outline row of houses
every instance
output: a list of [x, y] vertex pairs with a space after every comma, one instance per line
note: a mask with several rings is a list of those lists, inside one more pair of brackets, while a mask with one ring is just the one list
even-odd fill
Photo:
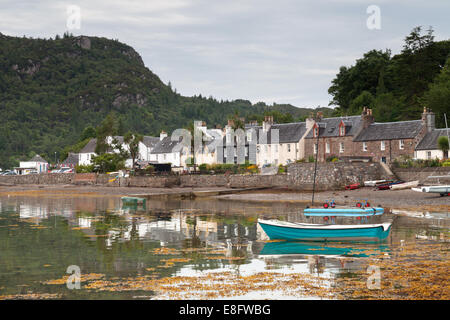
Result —
[[[201, 141], [197, 147], [192, 147], [190, 142], [186, 143], [182, 136], [174, 133], [170, 136], [163, 130], [159, 137], [145, 136], [139, 146], [138, 160], [151, 163], [169, 163], [176, 168], [187, 169], [190, 158], [194, 158], [195, 164], [242, 163], [248, 161], [259, 166], [287, 164], [303, 159], [307, 160], [317, 154], [319, 161], [324, 162], [334, 157], [351, 161], [372, 161], [390, 163], [401, 156], [419, 159], [442, 159], [448, 156], [438, 148], [438, 137], [447, 135], [446, 129], [435, 129], [435, 114], [425, 107], [421, 119], [414, 120], [383, 123], [375, 122], [371, 109], [364, 108], [361, 115], [355, 116], [324, 118], [321, 113], [311, 116], [302, 122], [280, 124], [274, 123], [272, 116], [266, 116], [262, 124], [252, 123], [245, 124], [245, 127], [236, 129], [232, 120], [222, 129], [208, 129], [205, 123], [200, 121], [195, 122], [195, 131], [201, 133]], [[77, 155], [70, 155], [77, 164], [90, 165], [95, 155], [96, 139], [92, 139]], [[123, 142], [123, 137], [108, 137], [109, 141], [115, 138], [126, 151], [128, 147]], [[131, 159], [126, 164], [131, 167]]]

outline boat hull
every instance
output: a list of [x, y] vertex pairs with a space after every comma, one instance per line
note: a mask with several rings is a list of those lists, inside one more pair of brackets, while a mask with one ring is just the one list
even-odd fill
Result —
[[394, 190], [411, 189], [409, 188], [417, 187], [419, 183], [418, 179], [417, 181], [413, 181], [401, 184], [395, 184], [390, 186], [391, 189]]
[[355, 225], [351, 226], [347, 225], [323, 225], [303, 224], [289, 223], [266, 220], [257, 221], [271, 240], [281, 239], [279, 240], [297, 240], [320, 241], [362, 240], [374, 240], [372, 239], [382, 240], [388, 237], [392, 225], [389, 223], [373, 225]]
[[441, 194], [450, 193], [450, 185], [446, 185], [444, 186], [432, 186], [426, 187], [414, 188], [412, 189], [413, 191], [431, 193], [437, 193]]
[[326, 208], [328, 209], [320, 208], [308, 208], [303, 210], [304, 216], [363, 216], [380, 215], [384, 213], [384, 209], [379, 207], [370, 207], [366, 208]]

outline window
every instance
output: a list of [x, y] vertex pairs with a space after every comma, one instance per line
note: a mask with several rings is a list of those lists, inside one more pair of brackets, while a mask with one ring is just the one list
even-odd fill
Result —
[[399, 140], [399, 149], [402, 150], [404, 149], [404, 140]]
[[317, 152], [317, 144], [314, 144], [313, 147], [313, 151], [315, 155]]
[[275, 152], [278, 152], [278, 145], [275, 145]]
[[431, 159], [431, 151], [427, 151], [427, 159]]
[[317, 126], [315, 127], [314, 128], [314, 137], [317, 137], [319, 133], [319, 130]]
[[365, 142], [363, 142], [363, 151], [365, 151], [366, 153], [367, 149], [367, 143]]
[[252, 140], [252, 131], [248, 130], [250, 131], [247, 131], [247, 138], [248, 142], [251, 142]]
[[291, 148], [290, 144], [287, 144], [287, 151], [290, 152], [291, 152]]
[[341, 141], [339, 145], [340, 149], [340, 153], [344, 153], [345, 149], [344, 148], [344, 143], [342, 142]]
[[386, 141], [381, 141], [380, 150], [383, 151], [384, 151], [386, 147], [385, 142]]
[[328, 141], [326, 144], [326, 153], [330, 153], [330, 144]]
[[339, 128], [339, 135], [341, 136], [345, 136], [345, 126], [343, 125], [342, 124]]

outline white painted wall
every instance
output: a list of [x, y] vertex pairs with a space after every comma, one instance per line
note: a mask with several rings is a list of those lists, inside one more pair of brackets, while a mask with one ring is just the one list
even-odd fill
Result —
[[438, 158], [436, 159], [442, 160], [443, 158], [443, 151], [439, 150], [440, 149], [436, 149], [434, 150], [419, 150], [415, 151], [415, 158], [425, 160], [434, 159]]

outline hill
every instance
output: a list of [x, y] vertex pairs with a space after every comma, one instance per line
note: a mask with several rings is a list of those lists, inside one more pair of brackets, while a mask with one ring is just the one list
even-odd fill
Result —
[[[247, 117], [275, 111], [290, 114], [294, 120], [304, 117], [314, 110], [306, 108], [297, 108], [291, 105], [277, 105], [269, 106], [263, 103], [253, 104], [247, 100], [219, 101], [211, 97], [207, 98], [202, 96], [184, 97], [179, 94], [145, 66], [140, 56], [132, 47], [114, 40], [104, 38], [81, 36], [76, 37], [66, 34], [62, 37], [57, 36], [53, 39], [39, 39], [12, 37], [0, 34], [0, 167], [9, 167], [17, 165], [19, 159], [27, 158], [37, 152], [49, 160], [55, 158], [55, 153], [62, 158], [64, 147], [78, 143], [85, 128], [98, 126], [107, 115], [113, 113], [118, 121], [120, 130], [130, 130], [146, 135], [158, 135], [161, 130], [170, 132], [174, 129], [187, 126], [194, 120], [205, 120], [210, 127], [219, 124], [224, 125], [230, 116], [236, 114]], [[331, 113], [333, 109], [323, 108], [325, 112]]]

